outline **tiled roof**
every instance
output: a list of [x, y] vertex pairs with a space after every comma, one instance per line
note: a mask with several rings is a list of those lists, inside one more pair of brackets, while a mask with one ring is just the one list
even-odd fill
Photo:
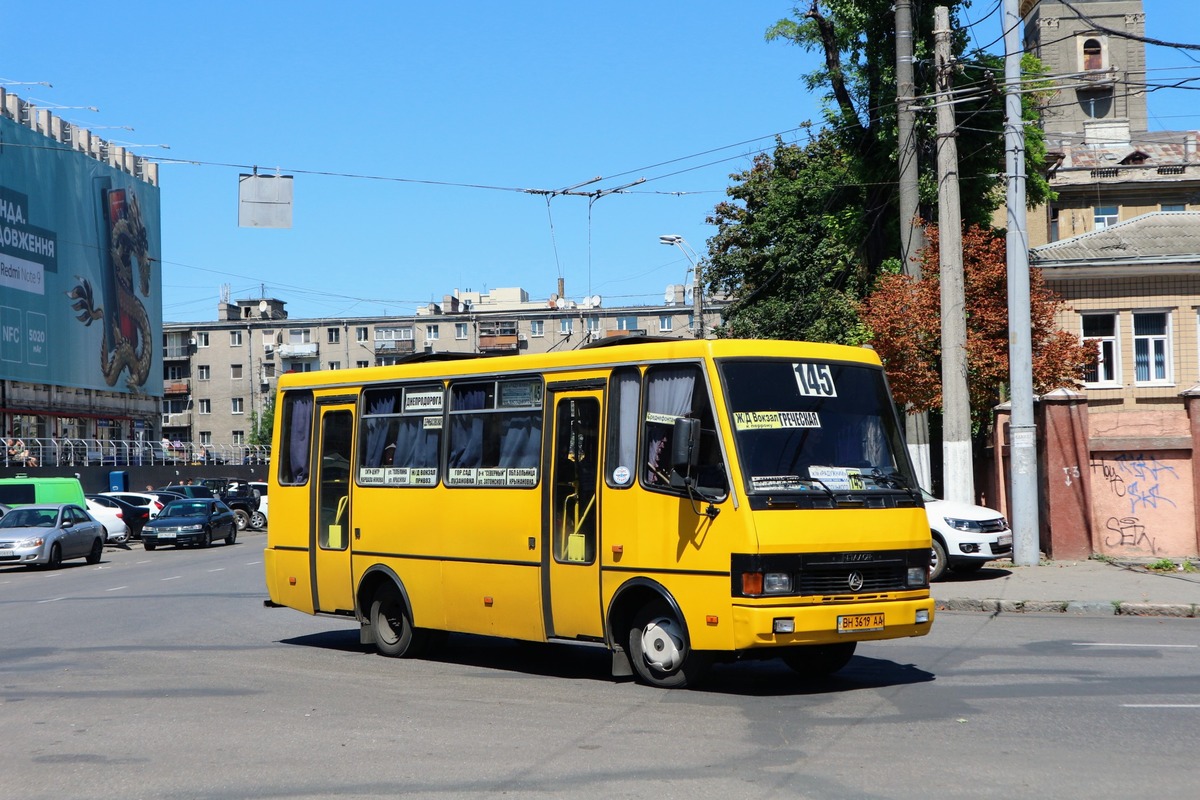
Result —
[[1071, 264], [1118, 261], [1151, 263], [1192, 258], [1200, 261], [1200, 212], [1192, 211], [1149, 213], [1108, 227], [1031, 249], [1030, 262], [1040, 266], [1053, 266], [1049, 262], [1067, 262]]
[[1128, 142], [1097, 146], [1077, 144], [1056, 148], [1052, 142], [1048, 143], [1050, 151], [1063, 157], [1058, 169], [1092, 169], [1134, 164], [1143, 164], [1147, 166], [1162, 166], [1200, 163], [1200, 131], [1156, 131], [1138, 133]]

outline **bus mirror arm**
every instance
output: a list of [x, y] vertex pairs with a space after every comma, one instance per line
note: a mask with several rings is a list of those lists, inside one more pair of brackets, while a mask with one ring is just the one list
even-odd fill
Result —
[[[693, 418], [677, 417], [673, 429], [671, 443], [671, 458], [672, 474], [670, 483], [673, 487], [685, 489], [697, 516], [705, 516], [713, 520], [721, 510], [714, 506], [712, 500], [697, 488], [692, 472], [699, 463], [699, 445], [701, 429], [700, 420]], [[701, 511], [697, 504], [697, 499], [708, 502], [707, 508]]]

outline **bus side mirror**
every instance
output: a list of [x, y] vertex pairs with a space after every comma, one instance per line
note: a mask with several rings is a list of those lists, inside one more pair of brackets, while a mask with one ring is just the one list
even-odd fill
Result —
[[698, 465], [699, 457], [700, 422], [697, 418], [676, 418], [673, 428], [671, 446], [672, 486], [683, 487], [691, 474], [692, 468]]

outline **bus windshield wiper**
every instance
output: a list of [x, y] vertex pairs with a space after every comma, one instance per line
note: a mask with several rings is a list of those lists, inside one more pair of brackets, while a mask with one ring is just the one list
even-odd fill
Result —
[[898, 474], [892, 473], [885, 473], [875, 467], [868, 476], [874, 480], [876, 484], [893, 488], [903, 489], [913, 500], [920, 500], [919, 495], [905, 479]]
[[836, 500], [836, 496], [833, 490], [828, 485], [818, 478], [797, 476], [797, 480], [807, 483], [817, 485], [832, 499]]

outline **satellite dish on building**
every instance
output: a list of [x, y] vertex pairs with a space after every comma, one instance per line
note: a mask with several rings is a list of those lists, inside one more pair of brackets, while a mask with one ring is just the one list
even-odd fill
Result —
[[666, 305], [674, 305], [675, 299], [674, 285], [668, 285], [664, 293], [664, 301]]
[[556, 308], [560, 310], [567, 308], [567, 301], [561, 297], [557, 297], [554, 301]]
[[600, 308], [602, 301], [601, 295], [595, 294], [590, 299], [590, 307], [595, 308]]
[[264, 317], [267, 316], [269, 306], [266, 300], [262, 299], [258, 304], [258, 308], [260, 315]]

